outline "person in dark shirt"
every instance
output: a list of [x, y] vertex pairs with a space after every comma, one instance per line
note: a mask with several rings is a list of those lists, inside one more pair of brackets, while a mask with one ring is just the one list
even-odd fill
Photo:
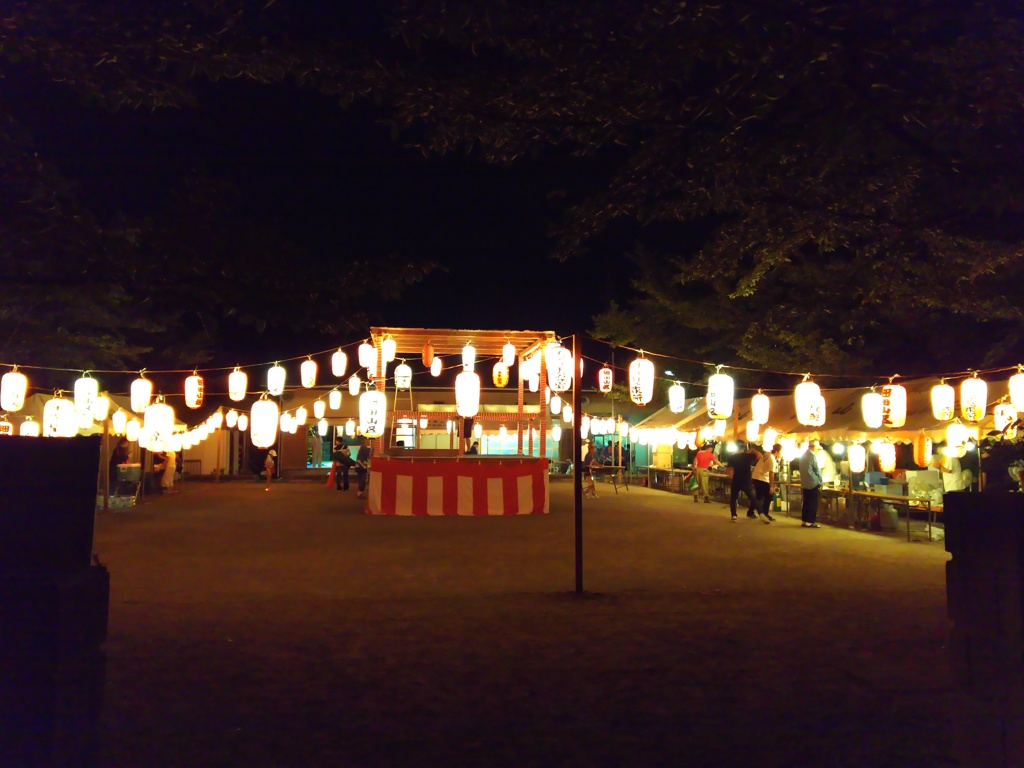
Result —
[[361, 437], [359, 446], [356, 457], [355, 468], [358, 491], [356, 496], [360, 498], [364, 497], [366, 490], [371, 453], [370, 447], [365, 437]]
[[749, 502], [747, 517], [751, 519], [757, 519], [757, 506], [752, 481], [752, 467], [759, 457], [758, 452], [741, 441], [737, 445], [737, 450], [729, 455], [726, 462], [731, 480], [730, 509], [732, 522], [737, 522], [737, 500], [741, 492], [745, 494]]

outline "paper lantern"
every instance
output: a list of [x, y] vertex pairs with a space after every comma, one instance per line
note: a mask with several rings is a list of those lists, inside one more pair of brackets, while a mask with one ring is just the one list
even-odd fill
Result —
[[86, 417], [91, 420], [93, 408], [96, 400], [99, 396], [99, 389], [98, 382], [89, 376], [87, 372], [83, 376], [76, 380], [74, 386], [74, 403], [76, 412], [79, 417]]
[[347, 419], [345, 426], [345, 434], [349, 437], [354, 437], [356, 434], [356, 422], [352, 419]]
[[677, 414], [683, 412], [686, 406], [685, 388], [677, 382], [668, 389], [669, 407], [670, 411]]
[[433, 377], [439, 377], [443, 369], [443, 363], [441, 357], [434, 357], [431, 363], [430, 368], [430, 372]]
[[328, 432], [329, 425], [326, 419], [320, 418], [317, 423], [317, 432], [320, 437], [326, 436]]
[[12, 436], [14, 433], [14, 429], [13, 425], [7, 419], [5, 415], [3, 418], [0, 418], [0, 436]]
[[859, 474], [864, 472], [866, 468], [866, 449], [862, 444], [856, 443], [851, 445], [848, 451], [848, 456], [850, 472], [854, 474]]
[[326, 411], [326, 405], [322, 399], [317, 399], [313, 404], [313, 413], [315, 418], [319, 420], [324, 418]]
[[778, 432], [774, 429], [769, 427], [765, 429], [762, 438], [762, 445], [765, 451], [771, 451], [773, 446], [778, 442]]
[[562, 409], [561, 420], [567, 423], [572, 423], [573, 419], [573, 408], [569, 405], [564, 405]]
[[751, 419], [762, 425], [768, 423], [770, 404], [769, 397], [760, 391], [751, 398]]
[[[289, 433], [291, 432], [291, 428], [294, 423], [294, 418], [292, 414], [286, 411], [279, 414], [279, 428], [282, 432]], [[200, 426], [200, 430], [202, 433], [202, 429]], [[202, 435], [205, 439], [205, 434]]]
[[862, 417], [866, 426], [870, 429], [877, 429], [881, 428], [883, 421], [883, 396], [872, 389], [870, 392], [863, 395], [861, 403]]
[[879, 467], [882, 472], [892, 472], [896, 466], [896, 452], [894, 444], [886, 442], [876, 443], [874, 447], [879, 459]]
[[555, 442], [559, 442], [562, 434], [562, 430], [560, 426], [556, 424], [551, 428], [550, 434], [551, 440]]
[[296, 419], [292, 418], [289, 423], [287, 431], [290, 434], [296, 434], [298, 430], [298, 423]]
[[174, 411], [172, 407], [158, 398], [157, 402], [150, 405], [145, 411], [142, 432], [146, 435], [147, 449], [155, 451], [161, 451], [166, 450], [174, 429]]
[[137, 442], [139, 439], [142, 423], [135, 417], [130, 418], [126, 423], [125, 436], [131, 442]]
[[464, 418], [475, 416], [479, 411], [480, 389], [480, 377], [472, 371], [464, 371], [457, 375], [455, 384], [456, 396], [456, 410], [458, 415]]
[[236, 428], [238, 424], [239, 415], [237, 411], [231, 408], [225, 415], [225, 423], [228, 428]]
[[760, 424], [751, 418], [746, 425], [746, 438], [749, 443], [756, 443], [760, 428]]
[[972, 377], [964, 380], [961, 385], [961, 413], [964, 419], [970, 422], [978, 422], [984, 418], [987, 405], [987, 385], [985, 381], [979, 378], [976, 371]]
[[712, 431], [714, 437], [719, 438], [724, 437], [726, 432], [727, 421], [724, 419], [717, 419], [713, 422]]
[[940, 383], [934, 386], [931, 390], [931, 404], [934, 418], [940, 421], [948, 421], [952, 419], [954, 415], [955, 403], [955, 391], [953, 387], [945, 383], [945, 380], [940, 380]]
[[503, 424], [499, 426], [499, 435], [502, 439], [503, 438], [507, 436], [507, 427]]
[[550, 409], [551, 413], [557, 415], [561, 412], [563, 405], [563, 400], [558, 396], [556, 395], [551, 397], [548, 404]]
[[232, 373], [228, 375], [228, 393], [231, 400], [237, 402], [245, 398], [247, 390], [247, 374], [236, 367]]
[[123, 410], [119, 409], [112, 415], [112, 425], [114, 433], [118, 435], [122, 434], [125, 432], [128, 419], [127, 415]]
[[580, 431], [581, 437], [585, 439], [589, 436], [590, 432], [590, 426], [591, 418], [586, 414], [582, 414], [580, 422]]
[[619, 434], [622, 439], [628, 437], [630, 424], [624, 420], [619, 423]]
[[359, 394], [361, 382], [358, 374], [353, 374], [349, 380], [349, 391], [351, 396], [355, 396]]
[[340, 347], [332, 356], [331, 361], [332, 373], [335, 377], [340, 378], [344, 377], [347, 371], [347, 355]]
[[476, 349], [472, 344], [468, 343], [462, 348], [462, 363], [464, 371], [473, 371], [476, 359]]
[[274, 445], [277, 439], [277, 434], [279, 423], [279, 409], [277, 403], [268, 399], [264, 396], [252, 404], [249, 421], [251, 441], [256, 448], [268, 448]]
[[1024, 411], [1024, 365], [1018, 365], [1018, 372], [1009, 378], [1008, 385], [1008, 389], [1010, 401], [1014, 408], [1019, 412]]
[[478, 439], [482, 437], [483, 431], [482, 424], [478, 422], [473, 426], [473, 433], [474, 437]]
[[493, 366], [492, 377], [493, 382], [496, 387], [502, 388], [506, 387], [509, 381], [509, 367], [503, 362], [499, 361]]
[[98, 422], [102, 422], [106, 420], [109, 414], [110, 404], [110, 400], [106, 393], [100, 393], [98, 397], [94, 400], [91, 413], [92, 419]]
[[180, 453], [183, 448], [183, 435], [179, 433], [180, 434], [173, 434], [168, 442], [168, 449], [176, 453]]
[[535, 393], [539, 391], [539, 374], [527, 379], [527, 383], [529, 391]]
[[214, 430], [221, 428], [224, 422], [224, 415], [222, 411], [218, 410], [210, 415], [206, 422], [211, 429]]
[[822, 395], [818, 395], [812, 403], [810, 410], [810, 426], [822, 426], [825, 425], [827, 409], [825, 400]]
[[381, 357], [384, 363], [394, 362], [397, 352], [397, 344], [395, 338], [388, 336], [382, 340], [380, 349]]
[[948, 448], [958, 448], [964, 445], [969, 437], [969, 432], [966, 426], [957, 420], [948, 425], [946, 429], [946, 443]]
[[373, 363], [376, 353], [375, 348], [364, 340], [357, 348], [357, 360], [360, 367], [369, 368]]
[[573, 354], [570, 350], [556, 343], [546, 345], [545, 354], [548, 386], [554, 391], [560, 393], [569, 389], [573, 382]]
[[652, 362], [642, 357], [638, 357], [631, 362], [628, 371], [629, 386], [630, 396], [633, 402], [639, 405], [647, 405], [653, 397], [654, 381], [654, 366]]
[[249, 416], [244, 413], [240, 413], [237, 418], [237, 427], [240, 432], [244, 432], [247, 431], [249, 424]]
[[517, 354], [515, 345], [510, 342], [506, 342], [502, 349], [502, 362], [507, 368], [511, 368], [515, 363]]
[[429, 421], [428, 417], [424, 415], [420, 417], [418, 422], [420, 430], [426, 430], [429, 425]]
[[299, 426], [305, 426], [308, 420], [308, 410], [303, 406], [299, 406], [296, 410], [294, 418], [295, 422]]
[[40, 436], [40, 427], [39, 423], [33, 420], [31, 416], [27, 416], [21, 424], [19, 428], [19, 435], [23, 436], [36, 437]]
[[27, 376], [18, 372], [16, 365], [11, 371], [5, 374], [0, 379], [0, 409], [10, 412], [20, 411], [24, 405], [27, 389]]
[[907, 392], [903, 386], [891, 382], [881, 387], [882, 407], [882, 426], [887, 429], [898, 429], [904, 426], [906, 422], [907, 402]]
[[375, 347], [371, 347], [369, 353], [367, 353], [367, 363], [366, 367], [368, 378], [373, 379], [377, 378], [379, 374], [378, 370], [379, 366], [379, 359], [380, 355], [379, 350]]
[[411, 388], [412, 374], [412, 369], [404, 361], [395, 368], [394, 375], [394, 382], [396, 389], [403, 390], [407, 390]]
[[143, 413], [150, 404], [152, 399], [152, 382], [141, 376], [134, 380], [130, 387], [130, 401], [131, 409], [136, 413]]
[[76, 411], [77, 427], [79, 429], [89, 429], [93, 424], [91, 413], [79, 414]]
[[387, 404], [386, 397], [383, 392], [371, 389], [364, 392], [360, 397], [359, 403], [360, 425], [363, 435], [370, 438], [380, 437], [383, 433], [387, 412]]
[[607, 393], [611, 391], [614, 380], [614, 374], [612, 368], [605, 366], [598, 371], [598, 387], [600, 392]]
[[422, 363], [424, 367], [429, 368], [431, 367], [434, 359], [434, 349], [431, 343], [428, 341], [424, 346], [422, 352]]
[[795, 388], [794, 397], [795, 395], [796, 416], [799, 423], [805, 425], [813, 425], [813, 422], [817, 420], [813, 412], [820, 396], [820, 389], [817, 384], [805, 377], [805, 380]]
[[45, 402], [43, 411], [42, 434], [46, 437], [71, 437], [76, 435], [78, 430], [78, 416], [73, 402], [59, 395]]
[[316, 362], [309, 358], [300, 365], [300, 382], [302, 387], [307, 389], [315, 387], [316, 383], [318, 367]]
[[913, 455], [915, 464], [920, 467], [927, 467], [932, 453], [932, 440], [924, 434], [917, 434], [913, 440]]
[[275, 365], [268, 370], [267, 379], [267, 390], [271, 396], [280, 396], [284, 391], [286, 379], [286, 370], [276, 362]]
[[710, 417], [720, 420], [729, 418], [733, 412], [734, 384], [731, 376], [721, 373], [719, 365], [719, 372], [709, 377], [706, 399], [707, 412]]
[[332, 389], [328, 395], [328, 404], [331, 410], [337, 410], [340, 408], [342, 400], [342, 395], [341, 391], [337, 389]]
[[450, 436], [452, 433], [454, 428], [454, 424], [453, 420], [446, 420], [446, 431]]
[[1007, 402], [1001, 402], [994, 407], [993, 414], [995, 429], [1000, 432], [1004, 431], [1017, 420], [1017, 410], [1013, 405]]

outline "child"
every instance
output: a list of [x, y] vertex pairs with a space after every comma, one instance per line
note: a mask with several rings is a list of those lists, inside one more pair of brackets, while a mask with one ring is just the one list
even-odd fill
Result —
[[275, 468], [275, 459], [277, 455], [275, 449], [269, 450], [264, 463], [266, 474], [266, 485], [265, 490], [269, 491]]

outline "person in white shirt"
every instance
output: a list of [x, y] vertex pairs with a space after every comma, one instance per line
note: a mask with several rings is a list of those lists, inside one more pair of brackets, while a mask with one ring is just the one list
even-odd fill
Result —
[[936, 466], [941, 473], [944, 493], [946, 493], [964, 490], [963, 479], [963, 474], [959, 458], [955, 455], [948, 455], [944, 454], [940, 456]]
[[782, 450], [781, 444], [775, 444], [770, 451], [762, 454], [752, 471], [752, 478], [758, 504], [758, 512], [765, 524], [769, 524], [775, 520], [770, 514], [769, 507], [772, 496], [772, 490], [777, 473], [777, 462]]

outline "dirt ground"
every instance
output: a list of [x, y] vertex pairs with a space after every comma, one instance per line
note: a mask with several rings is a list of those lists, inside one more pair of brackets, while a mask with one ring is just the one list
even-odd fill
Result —
[[895, 767], [953, 765], [949, 733], [950, 676], [947, 658], [943, 544], [832, 528], [802, 529], [796, 519], [730, 524], [726, 507], [639, 487], [618, 493], [602, 484], [600, 499], [585, 501], [585, 596], [575, 596], [571, 484], [552, 484], [550, 515], [506, 518], [399, 518], [366, 516], [355, 494], [328, 490], [318, 483], [286, 482], [266, 493], [258, 483], [188, 484], [175, 496], [150, 499], [135, 509], [99, 515], [94, 547], [113, 577], [102, 737], [102, 766], [744, 766]]

